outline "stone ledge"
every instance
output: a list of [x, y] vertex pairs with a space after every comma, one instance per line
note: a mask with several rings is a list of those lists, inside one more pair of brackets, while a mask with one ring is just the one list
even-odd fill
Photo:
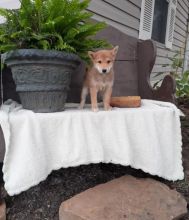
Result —
[[178, 219], [187, 213], [187, 204], [184, 198], [176, 190], [172, 190], [168, 188], [165, 184], [159, 182], [152, 179], [143, 179], [135, 178], [131, 176], [123, 176], [123, 177], [116, 179], [104, 184], [99, 185], [95, 187], [85, 191], [62, 203], [59, 210], [59, 220], [145, 220], [161, 220], [165, 220]]

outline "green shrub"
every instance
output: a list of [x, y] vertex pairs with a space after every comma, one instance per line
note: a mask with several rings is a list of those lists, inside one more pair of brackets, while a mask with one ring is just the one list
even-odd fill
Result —
[[179, 98], [189, 98], [189, 70], [186, 71], [181, 73], [178, 73], [179, 68], [182, 68], [183, 66], [183, 62], [184, 60], [181, 55], [181, 51], [177, 51], [177, 52], [173, 57], [172, 59], [170, 58], [172, 61], [172, 65], [171, 65], [174, 70], [175, 68], [175, 71], [171, 72], [172, 76], [175, 78], [176, 84], [176, 97]]
[[178, 97], [189, 98], [189, 71], [185, 71], [182, 75], [178, 75], [175, 77], [176, 83], [176, 96]]
[[110, 46], [108, 43], [102, 40], [96, 40], [91, 37], [104, 28], [106, 24], [102, 22], [94, 23], [90, 22], [91, 15], [93, 14], [86, 11], [90, 1], [86, 0], [81, 1], [79, 0], [20, 0], [21, 4], [20, 9], [14, 10], [0, 8], [0, 15], [4, 17], [6, 20], [0, 27], [0, 52], [2, 53], [16, 49], [29, 49], [34, 48], [47, 50], [48, 49], [70, 52], [78, 54], [82, 58], [86, 60], [87, 58], [87, 51]]
[[[184, 59], [183, 59], [181, 55], [181, 51], [176, 51], [175, 55], [171, 58], [169, 58], [172, 62], [170, 66], [172, 67], [173, 71], [169, 73], [174, 77], [174, 78], [176, 82], [176, 97], [179, 98], [184, 98], [189, 99], [189, 70], [186, 71], [182, 73], [179, 73], [179, 68], [182, 68]], [[162, 82], [163, 79], [161, 79], [154, 83], [153, 88], [159, 88], [159, 83]], [[155, 75], [157, 76], [165, 74], [161, 72], [157, 74]], [[170, 65], [165, 65], [168, 66]]]

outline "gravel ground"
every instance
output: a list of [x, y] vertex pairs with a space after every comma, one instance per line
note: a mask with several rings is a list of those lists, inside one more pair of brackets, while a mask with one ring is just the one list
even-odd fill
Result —
[[[181, 100], [180, 105], [181, 109], [186, 113], [186, 117], [181, 119], [182, 124], [183, 146], [183, 162], [185, 170], [185, 178], [183, 181], [173, 182], [169, 182], [157, 177], [151, 176], [145, 173], [140, 170], [136, 170], [129, 167], [124, 167], [119, 165], [107, 164], [97, 164], [85, 165], [77, 167], [72, 168], [62, 169], [53, 172], [45, 181], [21, 194], [13, 197], [5, 196], [7, 207], [7, 220], [58, 220], [58, 212], [61, 202], [66, 200], [79, 193], [98, 184], [103, 183], [123, 175], [129, 174], [138, 177], [149, 177], [154, 178], [168, 185], [169, 187], [174, 188], [184, 195], [189, 205], [189, 135], [189, 102], [184, 104]], [[187, 215], [181, 220], [189, 220], [189, 211]]]

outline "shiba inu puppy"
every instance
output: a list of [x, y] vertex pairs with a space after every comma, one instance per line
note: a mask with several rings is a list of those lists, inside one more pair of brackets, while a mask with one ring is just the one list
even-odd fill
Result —
[[119, 47], [117, 46], [110, 50], [100, 50], [96, 52], [89, 51], [88, 54], [92, 62], [92, 67], [87, 70], [86, 73], [84, 80], [81, 96], [80, 109], [84, 107], [86, 99], [88, 92], [90, 92], [91, 102], [92, 111], [97, 112], [98, 110], [97, 96], [98, 92], [102, 92], [103, 96], [103, 100], [104, 108], [106, 111], [111, 110], [110, 101], [112, 93], [112, 89], [114, 81], [114, 74], [113, 67], [117, 52]]

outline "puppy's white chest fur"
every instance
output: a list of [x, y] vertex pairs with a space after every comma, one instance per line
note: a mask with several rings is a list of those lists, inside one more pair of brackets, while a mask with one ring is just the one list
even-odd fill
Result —
[[101, 91], [105, 90], [106, 86], [107, 88], [108, 81], [107, 83], [105, 79], [97, 79], [95, 85], [96, 83], [96, 87], [97, 87], [99, 91]]
[[99, 90], [101, 91], [105, 90], [106, 86], [105, 83], [101, 83], [99, 86]]

